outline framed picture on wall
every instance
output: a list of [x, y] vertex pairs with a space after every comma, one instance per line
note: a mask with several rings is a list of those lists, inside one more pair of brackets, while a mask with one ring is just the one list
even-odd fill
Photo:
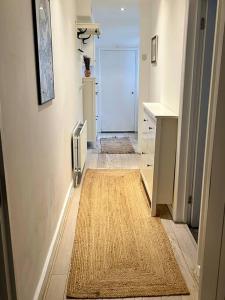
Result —
[[43, 104], [54, 99], [55, 98], [54, 85], [53, 57], [52, 42], [51, 18], [50, 5], [50, 0], [33, 0], [33, 7], [34, 29], [35, 42], [36, 58], [37, 80], [38, 92], [38, 100], [39, 106]]
[[156, 35], [152, 38], [151, 43], [151, 63], [155, 63], [155, 64], [157, 63], [158, 47], [158, 36]]

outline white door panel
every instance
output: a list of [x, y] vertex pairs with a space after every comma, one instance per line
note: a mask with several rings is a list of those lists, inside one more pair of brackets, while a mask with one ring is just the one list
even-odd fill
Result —
[[110, 132], [129, 131], [135, 131], [135, 113], [136, 91], [136, 54], [134, 50], [102, 50], [101, 53], [101, 130]]
[[100, 87], [98, 80], [96, 83], [96, 123], [97, 133], [101, 132], [101, 120], [100, 116], [101, 112], [100, 103], [100, 89], [99, 85]]

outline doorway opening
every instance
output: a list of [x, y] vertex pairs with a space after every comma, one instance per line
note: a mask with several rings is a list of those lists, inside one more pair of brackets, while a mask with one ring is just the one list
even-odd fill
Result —
[[139, 12], [139, 0], [130, 1], [126, 3], [126, 9], [121, 9], [121, 3], [117, 1], [104, 2], [100, 0], [92, 0], [93, 12], [93, 16], [96, 21], [101, 24], [102, 31], [101, 38], [95, 42], [95, 46], [96, 58], [95, 75], [97, 83], [96, 101], [97, 141], [107, 135], [111, 138], [115, 137], [119, 138], [124, 137], [130, 138], [132, 144], [136, 138], [136, 133], [138, 129], [138, 101], [139, 57], [140, 31], [139, 30], [140, 25]]
[[190, 229], [197, 243], [200, 223], [200, 221], [202, 190], [206, 141], [206, 137], [208, 121], [208, 115], [210, 91], [211, 76], [212, 72], [213, 50], [214, 45], [213, 45], [215, 30], [217, 7], [217, 1], [211, 0], [201, 0], [200, 28], [198, 37], [198, 43], [197, 62], [195, 69], [196, 92], [193, 101], [192, 113], [193, 117], [193, 121], [190, 127], [191, 143], [190, 141], [189, 148], [190, 154], [189, 158], [190, 172], [189, 177], [190, 183], [187, 212], [188, 219], [187, 221]]

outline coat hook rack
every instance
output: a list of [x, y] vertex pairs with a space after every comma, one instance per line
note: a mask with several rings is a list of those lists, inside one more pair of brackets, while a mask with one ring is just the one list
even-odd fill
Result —
[[79, 28], [77, 34], [77, 38], [80, 40], [82, 40], [82, 42], [85, 46], [87, 43], [86, 41], [90, 39], [92, 35], [91, 33], [88, 37], [82, 37], [82, 35], [86, 33], [88, 29], [86, 28], [87, 29], [83, 29]]
[[87, 32], [87, 28], [83, 30], [80, 28], [79, 27], [77, 34], [77, 38], [80, 39], [82, 39], [79, 37]]
[[80, 38], [82, 39], [82, 43], [85, 44], [87, 44], [87, 42], [85, 42], [91, 38], [91, 34], [86, 38]]

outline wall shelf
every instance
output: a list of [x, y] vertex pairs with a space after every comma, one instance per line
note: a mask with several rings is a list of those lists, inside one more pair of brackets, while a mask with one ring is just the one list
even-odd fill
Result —
[[81, 23], [77, 22], [76, 25], [77, 30], [84, 30], [88, 29], [87, 30], [84, 35], [85, 36], [94, 35], [92, 36], [97, 36], [99, 37], [101, 33], [100, 28], [100, 24], [96, 23]]

